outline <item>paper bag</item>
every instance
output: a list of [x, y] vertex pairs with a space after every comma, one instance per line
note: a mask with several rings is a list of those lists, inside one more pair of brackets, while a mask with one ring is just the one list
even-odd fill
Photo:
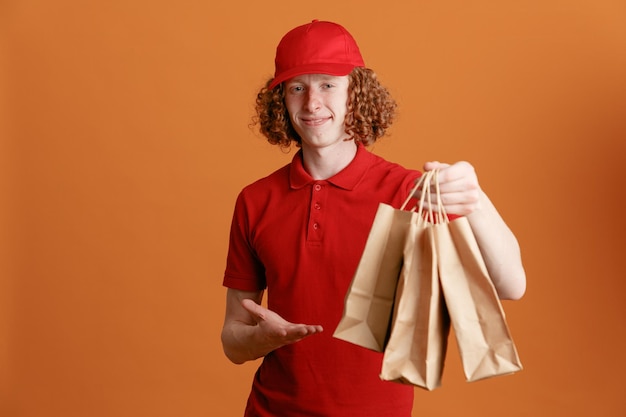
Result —
[[333, 336], [369, 349], [382, 352], [386, 343], [396, 287], [403, 259], [403, 252], [408, 226], [414, 213], [410, 211], [398, 210], [386, 204], [380, 203], [361, 258], [345, 299], [343, 315]]
[[379, 204], [366, 244], [356, 271], [345, 298], [343, 315], [333, 335], [335, 337], [378, 352], [383, 352], [389, 335], [389, 330], [396, 288], [403, 261], [403, 253], [409, 225], [417, 214], [412, 210], [404, 210], [422, 182], [420, 178], [399, 210], [383, 203]]
[[501, 304], [494, 286], [489, 276], [483, 259], [467, 218], [462, 217], [449, 222], [444, 222], [432, 226], [438, 259], [439, 276], [445, 300], [457, 341], [465, 376], [469, 382], [489, 377], [511, 373], [522, 369], [516, 348], [510, 334]]
[[385, 349], [380, 377], [384, 380], [409, 384], [432, 390], [440, 386], [447, 345], [450, 323], [440, 286], [437, 265], [437, 259], [431, 233], [426, 233], [427, 224], [421, 214], [410, 224], [404, 251], [404, 262], [398, 283], [390, 338]]

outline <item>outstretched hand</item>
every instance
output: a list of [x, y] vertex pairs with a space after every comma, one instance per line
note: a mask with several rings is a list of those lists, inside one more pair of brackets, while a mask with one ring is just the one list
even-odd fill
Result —
[[[424, 171], [431, 171], [439, 168], [438, 178], [440, 195], [445, 211], [449, 214], [464, 216], [470, 214], [480, 207], [480, 203], [481, 191], [476, 173], [472, 165], [464, 161], [451, 164], [436, 162], [427, 162], [424, 166]], [[435, 208], [437, 203], [434, 188], [431, 188], [431, 197], [429, 203]], [[421, 196], [421, 189], [414, 195], [418, 200]]]
[[247, 310], [255, 321], [260, 331], [259, 333], [260, 341], [266, 348], [269, 352], [279, 347], [299, 341], [309, 336], [322, 332], [323, 329], [321, 325], [296, 324], [289, 322], [276, 313], [258, 304], [250, 299], [243, 299], [241, 303], [245, 310]]

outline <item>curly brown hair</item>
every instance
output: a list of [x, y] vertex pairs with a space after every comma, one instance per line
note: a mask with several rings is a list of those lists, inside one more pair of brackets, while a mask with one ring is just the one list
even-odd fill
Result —
[[[367, 146], [372, 144], [384, 135], [393, 122], [397, 105], [387, 89], [381, 85], [374, 71], [363, 67], [357, 67], [349, 75], [347, 114], [345, 120], [346, 131], [350, 136], [350, 138]], [[272, 80], [270, 79], [257, 95], [256, 102], [256, 115], [253, 119], [253, 124], [258, 125], [261, 133], [266, 136], [269, 143], [288, 149], [294, 142], [298, 148], [301, 144], [301, 139], [292, 126], [284, 101], [283, 82], [272, 89], [268, 88]]]

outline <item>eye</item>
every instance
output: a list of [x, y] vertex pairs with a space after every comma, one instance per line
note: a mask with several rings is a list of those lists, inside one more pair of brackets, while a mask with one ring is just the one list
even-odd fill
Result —
[[300, 85], [294, 85], [290, 87], [289, 86], [289, 91], [293, 93], [296, 93], [304, 91], [304, 87]]

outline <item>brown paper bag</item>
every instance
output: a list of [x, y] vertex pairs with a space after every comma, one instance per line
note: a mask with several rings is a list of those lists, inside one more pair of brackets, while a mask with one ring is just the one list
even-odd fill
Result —
[[380, 203], [358, 266], [345, 298], [343, 315], [333, 335], [335, 337], [375, 351], [382, 352], [387, 342], [396, 287], [403, 260], [403, 253], [408, 227], [416, 213], [404, 209], [420, 183], [419, 181], [401, 208], [396, 209], [384, 203]]
[[[409, 225], [404, 251], [404, 261], [397, 287], [390, 338], [385, 349], [380, 379], [415, 385], [430, 390], [440, 387], [450, 325], [449, 319], [440, 286], [432, 233], [426, 233], [429, 223], [433, 221], [432, 211], [426, 217], [423, 209], [424, 205], [420, 204], [418, 214]], [[422, 204], [425, 197], [428, 198], [432, 173], [426, 173], [423, 182]]]
[[465, 375], [469, 382], [489, 377], [512, 373], [522, 369], [518, 354], [507, 325], [503, 309], [494, 286], [489, 276], [483, 259], [467, 218], [461, 217], [450, 222], [446, 221], [432, 226], [438, 259], [439, 276], [444, 296], [456, 337]]

